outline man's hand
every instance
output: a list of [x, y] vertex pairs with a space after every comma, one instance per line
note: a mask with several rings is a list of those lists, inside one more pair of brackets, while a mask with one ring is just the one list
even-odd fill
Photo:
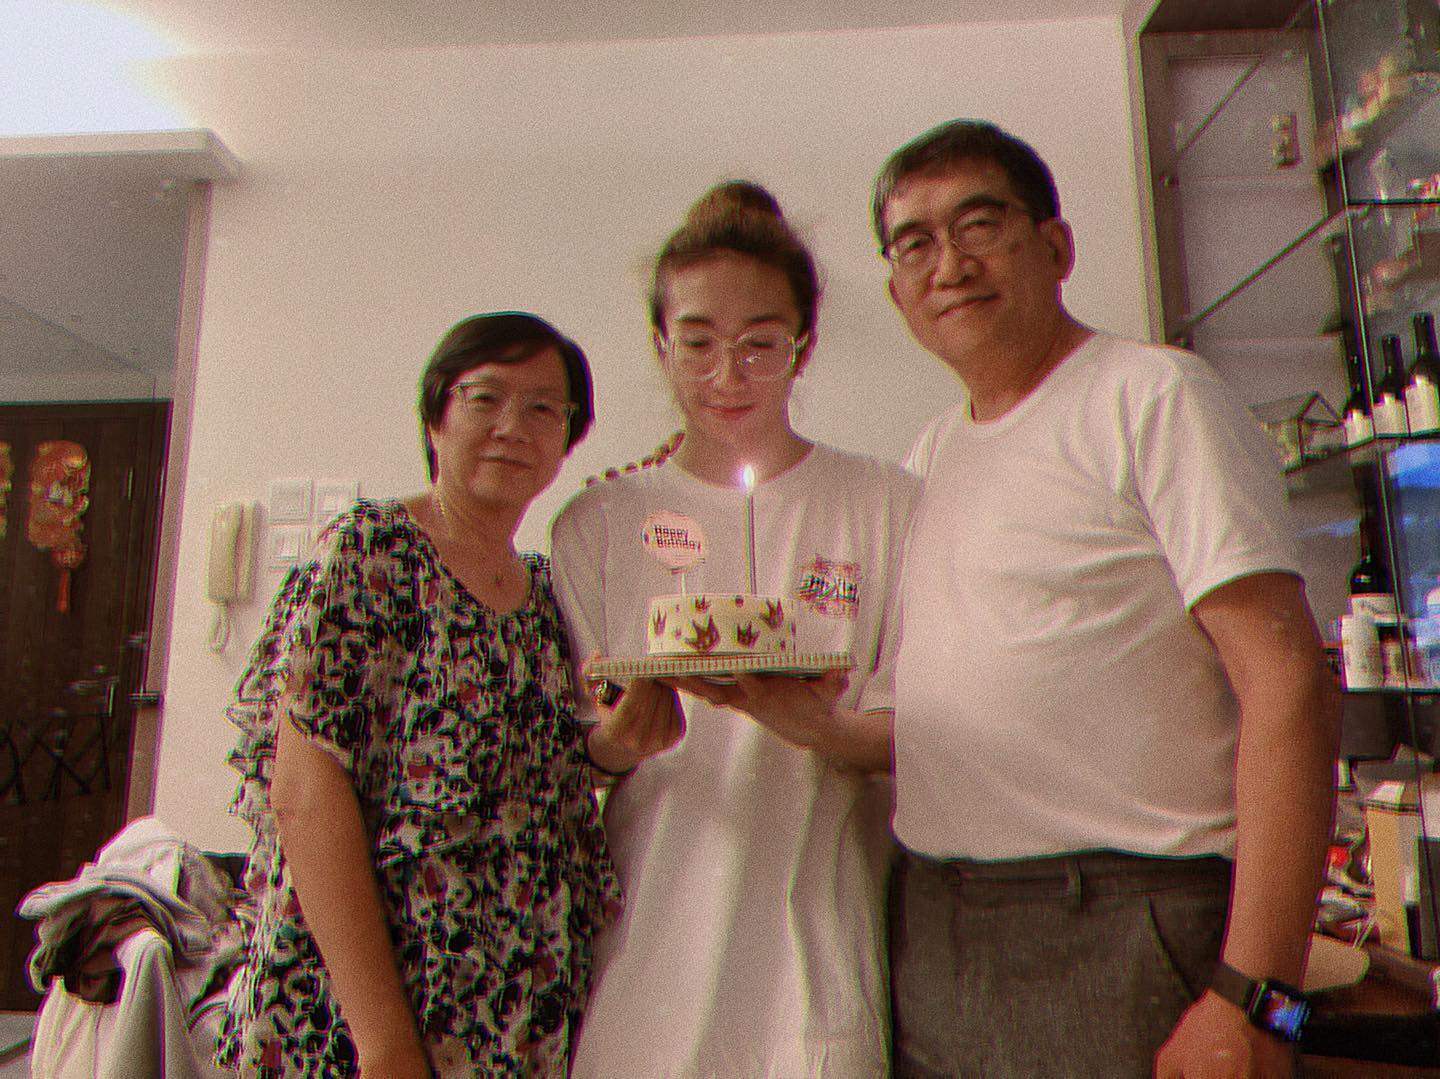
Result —
[[1237, 1007], [1207, 991], [1184, 1014], [1169, 1039], [1156, 1056], [1155, 1079], [1289, 1079], [1296, 1074], [1296, 1054], [1292, 1045], [1252, 1025]]

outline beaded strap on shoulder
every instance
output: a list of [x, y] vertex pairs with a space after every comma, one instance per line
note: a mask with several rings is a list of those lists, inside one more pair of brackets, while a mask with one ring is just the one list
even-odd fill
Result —
[[684, 431], [676, 431], [651, 454], [636, 462], [632, 462], [620, 467], [607, 468], [600, 476], [591, 476], [586, 479], [584, 486], [588, 487], [605, 480], [613, 480], [623, 475], [638, 472], [643, 469], [656, 467], [662, 464], [676, 452], [684, 439]]

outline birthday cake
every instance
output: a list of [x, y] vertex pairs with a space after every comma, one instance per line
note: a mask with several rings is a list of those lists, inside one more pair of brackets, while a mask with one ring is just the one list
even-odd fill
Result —
[[652, 655], [772, 655], [791, 656], [797, 652], [795, 620], [786, 610], [784, 599], [776, 596], [729, 593], [703, 593], [688, 595], [655, 596], [650, 602], [647, 630], [647, 654]]

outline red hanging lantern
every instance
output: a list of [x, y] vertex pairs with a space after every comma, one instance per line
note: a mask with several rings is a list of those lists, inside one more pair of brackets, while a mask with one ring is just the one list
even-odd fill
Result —
[[90, 463], [85, 449], [77, 443], [61, 440], [40, 442], [31, 468], [30, 483], [30, 509], [27, 532], [30, 542], [40, 550], [50, 550], [52, 561], [60, 572], [55, 609], [62, 614], [70, 609], [70, 573], [82, 564], [87, 549], [80, 539], [81, 518], [89, 507], [88, 494]]

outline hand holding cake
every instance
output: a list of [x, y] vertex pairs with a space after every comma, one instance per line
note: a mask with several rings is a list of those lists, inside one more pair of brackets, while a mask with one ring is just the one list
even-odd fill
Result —
[[874, 723], [874, 717], [839, 705], [849, 682], [849, 672], [834, 669], [811, 679], [779, 674], [736, 674], [733, 683], [720, 684], [699, 676], [671, 679], [675, 688], [701, 698], [714, 705], [742, 712], [794, 747], [812, 750], [838, 762], [868, 772], [884, 771], [889, 765], [889, 746], [876, 746], [874, 740], [861, 737], [860, 732]]
[[642, 760], [676, 746], [684, 735], [685, 719], [676, 691], [667, 684], [651, 678], [635, 678], [627, 684], [623, 693], [609, 706], [596, 702], [600, 720], [586, 734], [585, 753], [594, 768], [610, 776], [622, 776], [635, 768]]

